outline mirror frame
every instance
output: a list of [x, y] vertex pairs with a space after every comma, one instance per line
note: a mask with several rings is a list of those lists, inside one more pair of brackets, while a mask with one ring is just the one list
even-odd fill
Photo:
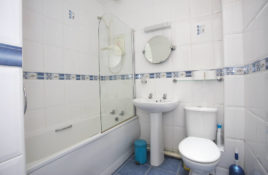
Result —
[[[175, 51], [176, 50], [176, 46], [172, 44], [172, 43], [166, 36], [162, 35], [158, 35], [151, 37], [146, 43], [146, 44], [142, 52], [144, 56], [144, 57], [149, 63], [154, 64], [160, 64], [166, 62], [168, 60], [172, 53], [172, 51]], [[155, 62], [155, 63], [150, 61], [145, 55], [145, 48], [148, 43], [155, 38], [156, 38], [159, 37], [163, 37], [170, 41], [170, 51], [168, 55], [164, 60], [159, 62]]]

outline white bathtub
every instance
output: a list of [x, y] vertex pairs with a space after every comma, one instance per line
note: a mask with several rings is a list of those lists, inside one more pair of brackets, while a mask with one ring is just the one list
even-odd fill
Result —
[[27, 170], [27, 174], [32, 175], [109, 175], [113, 173], [133, 152], [133, 146], [134, 140], [138, 138], [140, 134], [139, 124], [137, 117], [131, 119], [103, 133], [98, 134], [75, 145], [69, 148], [55, 154], [45, 159], [33, 163], [28, 166]]

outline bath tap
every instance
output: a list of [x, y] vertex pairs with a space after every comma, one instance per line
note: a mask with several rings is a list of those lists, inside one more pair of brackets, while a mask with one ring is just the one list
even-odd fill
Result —
[[167, 95], [168, 94], [164, 93], [162, 98], [165, 100], [167, 99]]
[[122, 116], [124, 115], [124, 111], [122, 110], [119, 115]]
[[109, 113], [113, 115], [115, 114], [115, 110], [114, 109]]
[[150, 92], [148, 98], [151, 99], [153, 98], [153, 94], [151, 93]]

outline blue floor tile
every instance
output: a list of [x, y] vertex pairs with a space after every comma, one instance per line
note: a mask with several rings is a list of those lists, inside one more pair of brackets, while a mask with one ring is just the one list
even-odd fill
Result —
[[174, 172], [166, 171], [166, 170], [154, 167], [152, 168], [151, 168], [148, 174], [149, 175], [176, 175], [176, 172]]
[[179, 174], [177, 175], [188, 175], [189, 173], [189, 171], [186, 171], [181, 165], [181, 168], [179, 170]]
[[145, 175], [146, 171], [150, 168], [148, 165], [136, 165], [136, 162], [133, 160], [129, 160], [126, 164], [121, 167], [117, 173], [120, 175]]
[[163, 163], [159, 166], [156, 168], [160, 168], [168, 171], [171, 172], [177, 173], [179, 166], [179, 165], [181, 161], [177, 159], [165, 156], [165, 159]]
[[124, 163], [122, 165], [117, 171], [112, 174], [114, 175], [188, 175], [188, 171], [184, 170], [182, 166], [182, 161], [177, 159], [166, 156], [164, 161], [160, 166], [154, 167], [150, 165], [150, 154], [148, 154], [148, 161], [146, 164], [142, 165], [136, 165], [135, 159], [133, 155], [129, 157], [129, 159]]

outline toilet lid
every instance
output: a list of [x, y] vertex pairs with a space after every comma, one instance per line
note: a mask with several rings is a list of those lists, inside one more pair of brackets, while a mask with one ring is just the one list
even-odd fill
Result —
[[181, 141], [178, 147], [181, 154], [186, 158], [196, 162], [205, 163], [211, 163], [217, 161], [220, 157], [220, 153], [219, 149], [216, 145], [215, 143], [208, 139], [193, 137], [187, 137]]

